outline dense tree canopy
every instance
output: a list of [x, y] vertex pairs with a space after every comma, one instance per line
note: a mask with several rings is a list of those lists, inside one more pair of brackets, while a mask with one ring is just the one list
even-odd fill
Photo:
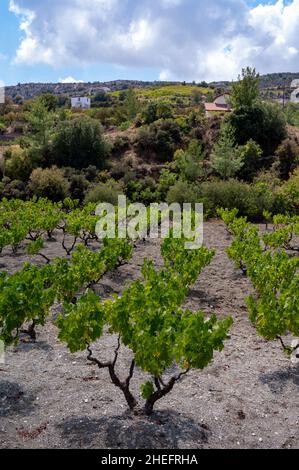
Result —
[[59, 166], [69, 166], [80, 169], [86, 168], [90, 165], [94, 165], [98, 168], [104, 168], [109, 149], [103, 137], [102, 128], [98, 122], [88, 117], [79, 117], [71, 121], [62, 122], [53, 140], [52, 153], [53, 163]]
[[243, 106], [237, 109], [229, 116], [228, 121], [234, 129], [237, 144], [244, 145], [251, 139], [258, 143], [262, 149], [265, 157], [273, 155], [277, 147], [286, 136], [286, 123], [285, 118], [279, 106], [269, 103], [260, 103], [251, 107]]

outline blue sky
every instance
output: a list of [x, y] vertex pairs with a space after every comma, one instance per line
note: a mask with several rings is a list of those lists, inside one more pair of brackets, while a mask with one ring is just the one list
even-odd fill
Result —
[[247, 65], [255, 66], [262, 73], [281, 71], [299, 72], [299, 0], [263, 2], [254, 0], [145, 0], [0, 0], [0, 79], [8, 85], [20, 82], [56, 82], [64, 80], [101, 81], [117, 79], [160, 80], [219, 80], [236, 78], [241, 68]]

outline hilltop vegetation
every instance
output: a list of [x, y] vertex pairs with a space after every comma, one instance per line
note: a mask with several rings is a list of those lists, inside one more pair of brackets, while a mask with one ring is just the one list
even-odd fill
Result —
[[264, 210], [284, 212], [296, 211], [298, 207], [297, 193], [291, 191], [292, 181], [296, 184], [299, 150], [298, 133], [292, 130], [298, 121], [299, 111], [296, 105], [289, 105], [283, 110], [279, 105], [263, 101], [260, 96], [260, 78], [254, 70], [246, 69], [238, 82], [233, 85], [231, 92], [233, 111], [225, 116], [206, 116], [204, 103], [217, 95], [222, 89], [184, 84], [138, 88], [109, 93], [97, 92], [93, 95], [92, 108], [86, 111], [69, 109], [68, 101], [49, 93], [15, 106], [8, 98], [0, 110], [3, 145], [1, 195], [10, 198], [49, 197], [55, 201], [69, 196], [80, 201], [117, 200], [117, 194], [124, 194], [132, 201], [149, 203], [164, 200], [181, 203], [186, 195], [192, 201], [204, 201], [207, 217], [215, 216], [218, 207], [238, 208], [242, 214], [256, 220], [262, 219]]
[[[296, 411], [296, 373], [299, 356], [298, 290], [299, 182], [299, 130], [296, 126], [299, 111], [296, 105], [284, 107], [262, 98], [259, 77], [255, 69], [246, 68], [231, 88], [230, 109], [211, 116], [206, 112], [205, 102], [214, 99], [223, 88], [183, 84], [129, 89], [111, 92], [97, 91], [92, 95], [92, 108], [87, 110], [70, 110], [68, 97], [45, 93], [31, 100], [7, 100], [0, 108], [0, 119], [2, 138], [0, 177], [0, 340], [5, 344], [8, 363], [1, 366], [0, 395], [3, 440], [0, 445], [63, 447], [98, 447], [108, 443], [109, 447], [153, 446], [178, 447], [182, 441], [201, 447], [261, 446], [298, 447], [293, 418]], [[117, 207], [118, 195], [125, 195], [128, 202], [203, 203], [206, 219], [220, 216], [225, 224], [217, 220], [205, 222], [204, 246], [188, 245], [195, 238], [175, 238], [175, 224], [169, 226], [164, 241], [148, 239], [148, 224], [153, 208], [143, 207], [139, 219], [112, 206], [112, 214], [97, 205], [101, 201]], [[155, 206], [156, 225], [161, 227], [164, 214]], [[111, 221], [114, 226], [112, 238], [102, 236]], [[123, 398], [128, 411], [119, 417]], [[196, 220], [192, 210], [189, 219]], [[132, 239], [131, 227], [137, 236]]]

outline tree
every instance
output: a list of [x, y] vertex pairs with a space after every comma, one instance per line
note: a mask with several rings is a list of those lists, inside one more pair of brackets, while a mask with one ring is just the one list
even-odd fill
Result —
[[32, 162], [28, 154], [28, 151], [18, 148], [15, 149], [9, 150], [5, 153], [5, 175], [14, 180], [27, 181], [30, 176], [31, 172], [32, 172], [33, 166]]
[[[278, 105], [270, 103], [256, 103], [253, 107], [243, 106], [235, 110], [228, 116], [227, 121], [229, 125], [233, 128], [237, 145], [244, 145], [252, 138], [263, 150], [264, 157], [273, 156], [274, 153], [277, 147], [286, 136], [286, 122], [285, 117], [281, 109]], [[271, 164], [271, 160], [267, 159], [264, 165]]]
[[29, 185], [30, 189], [35, 196], [42, 198], [49, 198], [50, 200], [58, 202], [66, 198], [69, 187], [68, 181], [65, 178], [62, 171], [55, 167], [47, 169], [38, 168], [32, 172]]
[[25, 119], [29, 124], [30, 130], [33, 132], [32, 137], [35, 144], [39, 146], [46, 146], [49, 142], [54, 129], [55, 116], [53, 112], [49, 112], [48, 105], [44, 103], [42, 99], [37, 99], [30, 104], [30, 110], [25, 113]]
[[243, 166], [239, 172], [239, 176], [246, 181], [252, 181], [257, 174], [259, 170], [262, 166], [262, 160], [261, 158], [263, 154], [261, 147], [251, 138], [245, 145], [239, 148], [239, 154], [241, 159], [244, 163]]
[[176, 152], [174, 157], [175, 161], [175, 166], [179, 171], [182, 178], [188, 181], [193, 182], [199, 179], [205, 177], [206, 173], [204, 166], [205, 155], [201, 143], [197, 140], [192, 140], [189, 144], [187, 151], [179, 150]]
[[241, 155], [238, 149], [235, 145], [235, 141], [233, 131], [229, 127], [225, 126], [222, 130], [218, 141], [214, 147], [212, 154], [211, 160], [211, 164], [213, 169], [222, 179], [227, 180], [235, 176], [242, 167], [244, 163]]
[[140, 108], [138, 99], [137, 98], [136, 94], [133, 88], [129, 88], [126, 94], [125, 104], [127, 112], [128, 119], [133, 120], [136, 116]]
[[259, 96], [259, 88], [260, 76], [256, 72], [255, 68], [248, 67], [242, 70], [242, 76], [239, 76], [239, 81], [232, 84], [231, 99], [231, 103], [233, 108], [238, 109], [243, 106], [251, 107], [257, 103]]
[[53, 140], [51, 152], [52, 163], [61, 166], [67, 166], [79, 169], [86, 168], [91, 165], [94, 165], [98, 168], [104, 168], [107, 157], [109, 153], [109, 146], [104, 139], [101, 125], [97, 121], [85, 116], [80, 116], [71, 121], [61, 123]]
[[295, 138], [287, 138], [280, 144], [275, 153], [276, 160], [275, 164], [275, 168], [278, 172], [281, 179], [286, 180], [288, 179], [290, 175], [296, 168], [299, 163], [299, 145]]
[[58, 100], [56, 96], [51, 93], [43, 93], [38, 99], [42, 105], [43, 104], [46, 107], [49, 112], [54, 112], [56, 109], [58, 105]]

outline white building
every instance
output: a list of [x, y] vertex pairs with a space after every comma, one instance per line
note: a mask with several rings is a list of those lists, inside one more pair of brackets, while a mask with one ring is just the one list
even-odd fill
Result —
[[291, 88], [295, 90], [291, 93], [290, 101], [293, 103], [299, 103], [299, 79], [294, 79], [291, 84]]
[[86, 97], [73, 97], [75, 98], [71, 98], [71, 107], [74, 109], [90, 109], [91, 105], [91, 99]]

